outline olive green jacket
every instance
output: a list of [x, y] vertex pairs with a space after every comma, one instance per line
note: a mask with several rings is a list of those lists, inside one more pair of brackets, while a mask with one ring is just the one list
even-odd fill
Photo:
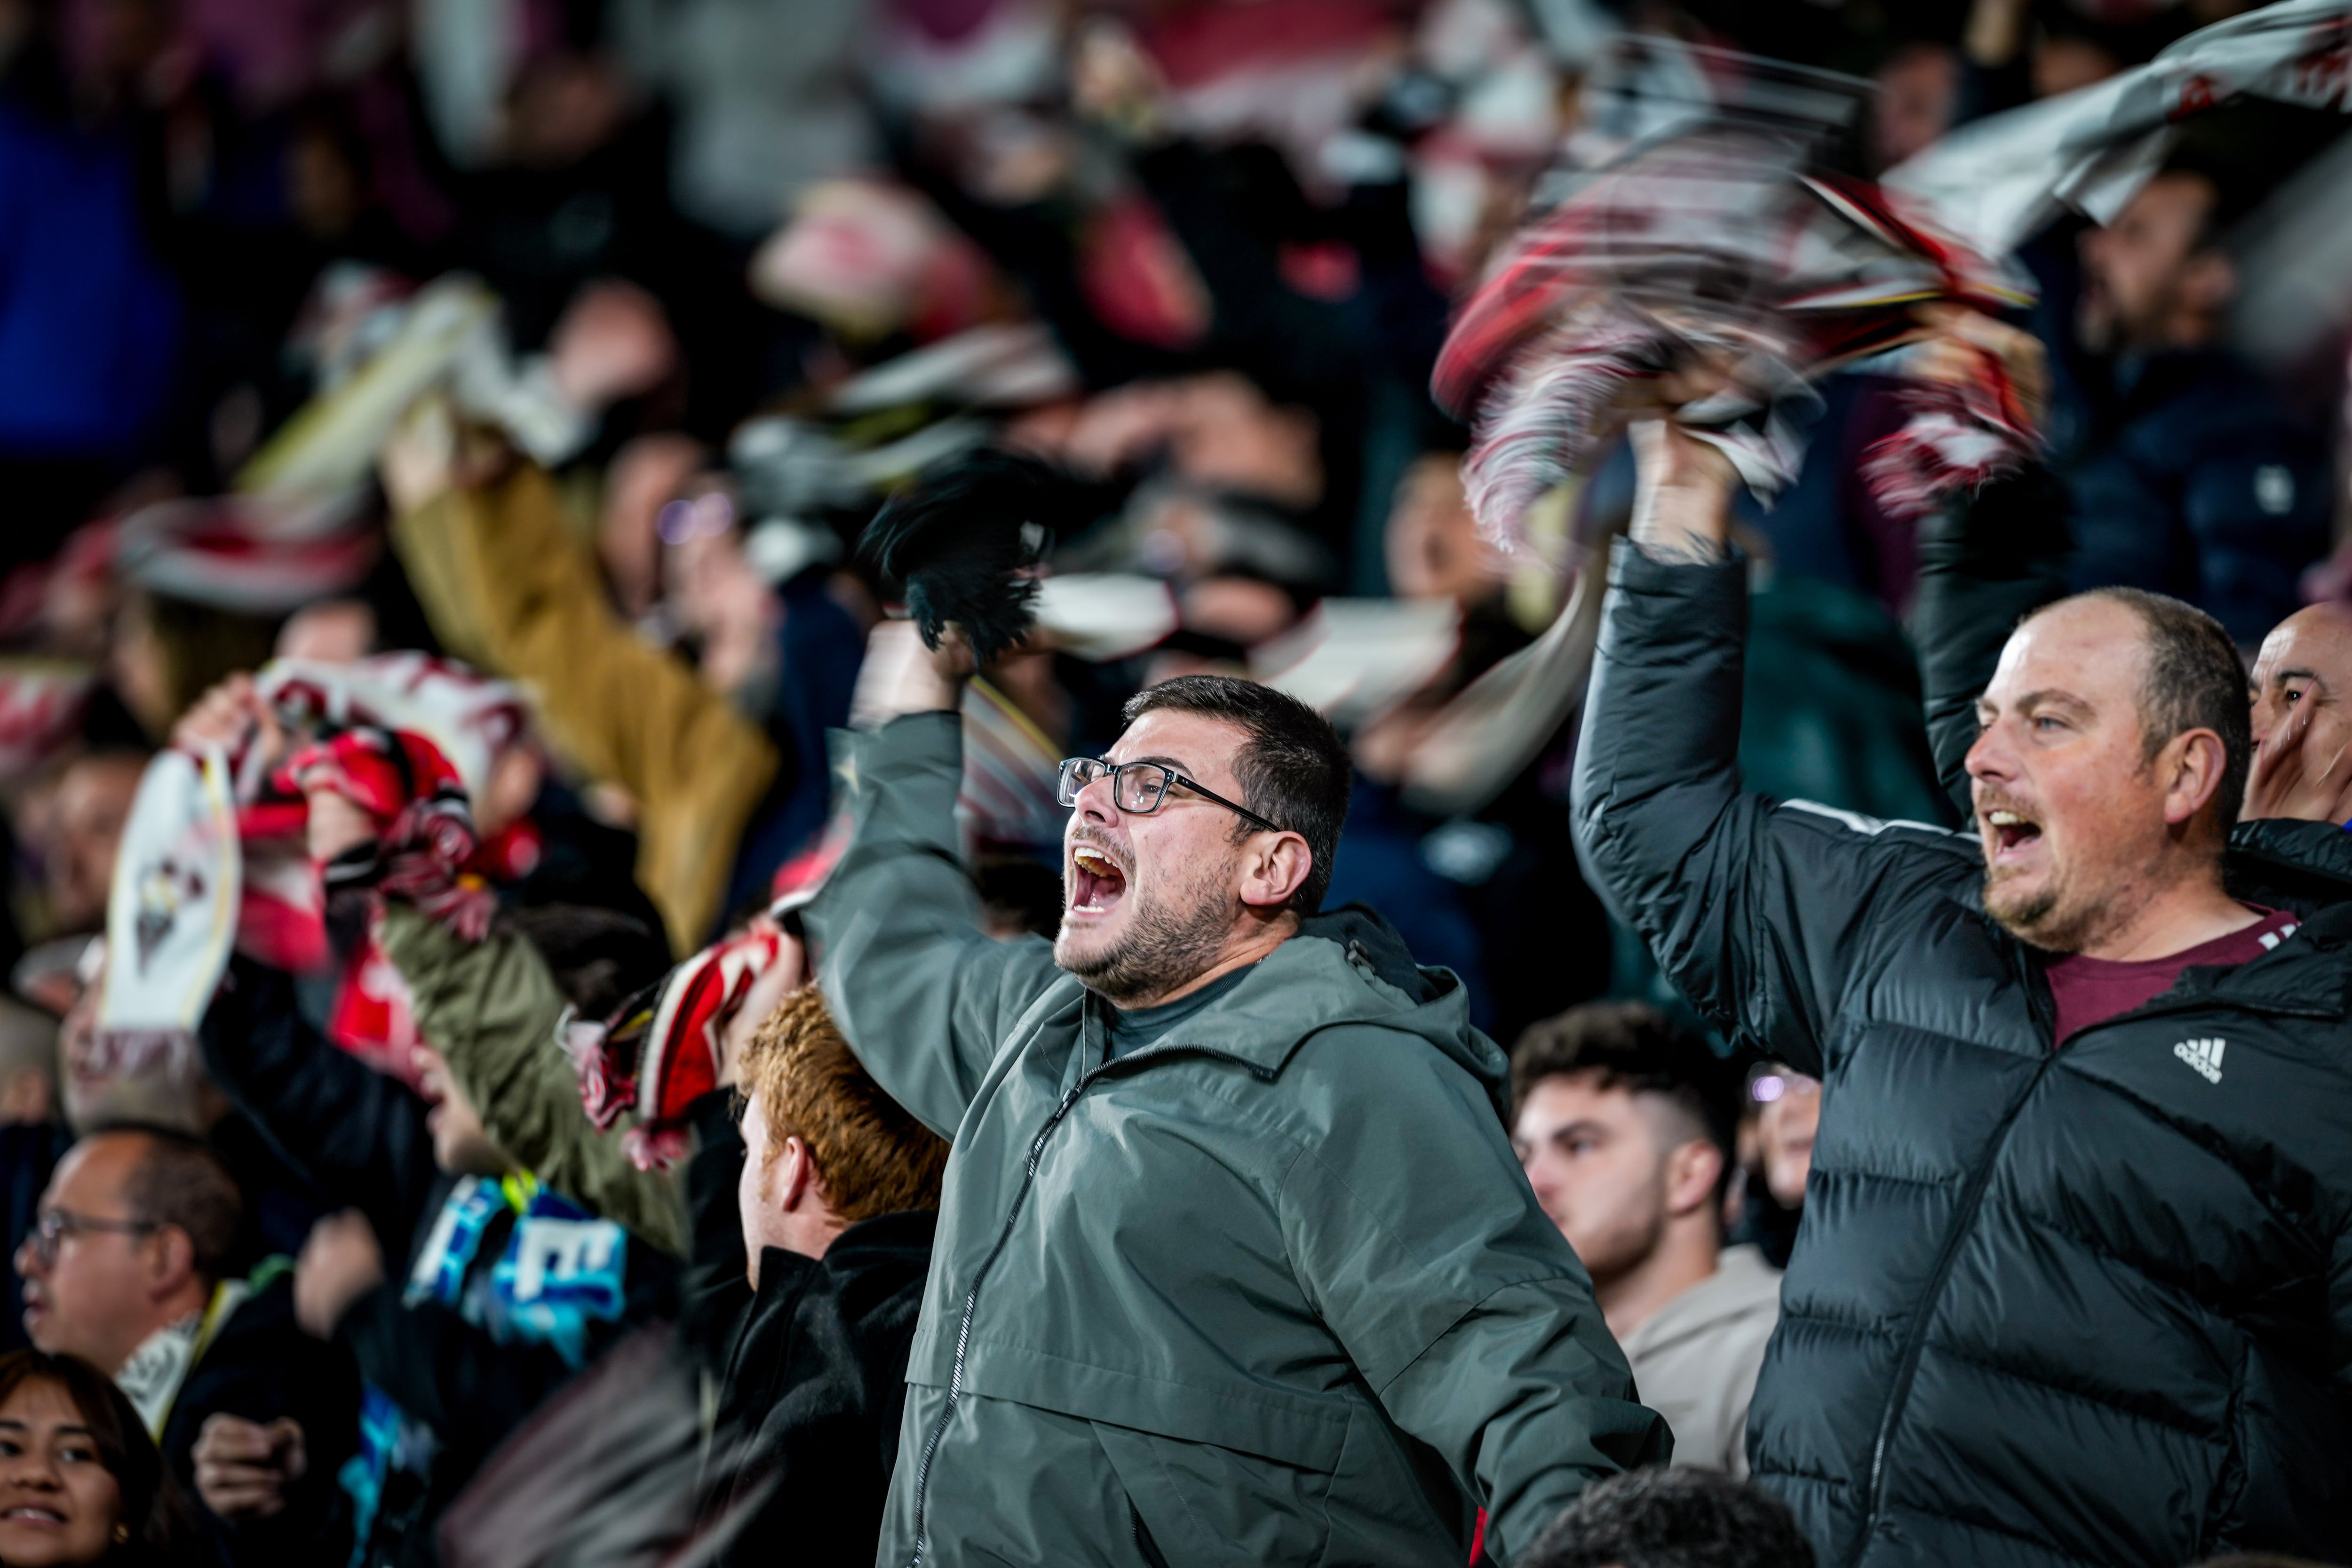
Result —
[[1042, 939], [989, 940], [955, 848], [961, 742], [953, 715], [920, 713], [854, 742], [845, 779], [854, 816], [853, 843], [805, 916], [827, 997], [848, 1039], [882, 1087], [953, 1144], [883, 1542], [881, 1563], [1464, 1563], [1477, 1507], [1489, 1510], [1488, 1549], [1507, 1563], [1591, 1479], [1669, 1453], [1664, 1422], [1636, 1403], [1627, 1365], [1593, 1304], [1587, 1275], [1534, 1200], [1502, 1125], [1503, 1054], [1468, 1024], [1465, 994], [1450, 972], [1416, 970], [1384, 924], [1360, 910], [1317, 918], [1226, 995], [1147, 1048], [1104, 1066], [1097, 1001], [1055, 966]]
[[480, 1115], [490, 1140], [545, 1184], [677, 1257], [688, 1252], [688, 1226], [683, 1193], [676, 1174], [638, 1170], [627, 1154], [621, 1127], [601, 1133], [583, 1109], [577, 1072], [558, 1037], [569, 1006], [544, 959], [525, 937], [499, 925], [480, 942], [468, 942], [404, 901], [387, 900], [379, 935], [386, 956], [408, 985], [420, 1037], [441, 1053], [457, 1082]]

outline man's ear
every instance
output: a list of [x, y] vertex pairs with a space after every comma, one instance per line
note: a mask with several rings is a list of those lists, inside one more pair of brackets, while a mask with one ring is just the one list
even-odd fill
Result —
[[1264, 913], [1274, 913], [1287, 906], [1313, 872], [1313, 854], [1303, 837], [1291, 831], [1260, 837], [1253, 845], [1244, 867], [1240, 897], [1245, 906]]
[[2187, 731], [2168, 743], [2160, 760], [2167, 782], [2166, 817], [2168, 825], [2177, 826], [2189, 823], [2201, 812], [2217, 793], [2226, 764], [2226, 747], [2217, 733], [2208, 728]]
[[1709, 1139], [1693, 1139], [1677, 1146], [1668, 1153], [1665, 1185], [1668, 1214], [1677, 1216], [1699, 1209], [1712, 1206], [1724, 1168], [1723, 1152]]
[[194, 1244], [187, 1233], [176, 1225], [164, 1224], [148, 1237], [148, 1273], [155, 1293], [160, 1296], [172, 1293], [194, 1275]]
[[800, 1136], [788, 1136], [772, 1158], [772, 1188], [778, 1211], [790, 1214], [808, 1205], [819, 1190], [816, 1168], [811, 1150]]

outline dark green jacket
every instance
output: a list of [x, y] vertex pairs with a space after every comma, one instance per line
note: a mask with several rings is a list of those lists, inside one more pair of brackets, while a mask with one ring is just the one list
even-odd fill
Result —
[[856, 826], [852, 846], [805, 916], [827, 996], [854, 1049], [885, 1089], [953, 1144], [880, 1563], [1461, 1564], [1481, 1505], [1497, 1560], [1527, 1543], [1591, 1479], [1668, 1454], [1664, 1422], [1636, 1403], [1626, 1363], [1593, 1305], [1588, 1277], [1533, 1199], [1502, 1125], [1503, 1054], [1469, 1026], [1463, 990], [1448, 972], [1416, 970], [1378, 919], [1342, 910], [1279, 947], [1228, 994], [1147, 1048], [1104, 1066], [1098, 1001], [1056, 967], [1044, 940], [991, 941], [956, 855], [961, 737], [953, 716], [920, 714], [856, 742], [845, 778]]

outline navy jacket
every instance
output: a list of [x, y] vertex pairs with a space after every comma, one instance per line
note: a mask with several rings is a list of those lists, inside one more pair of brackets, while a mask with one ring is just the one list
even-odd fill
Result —
[[2155, 355], [2117, 378], [2118, 390], [2063, 471], [2071, 495], [2075, 551], [2068, 576], [2076, 590], [2116, 584], [2161, 592], [2192, 602], [2214, 615], [2242, 646], [2255, 646], [2273, 626], [2303, 605], [2296, 578], [2329, 548], [2331, 470], [2324, 446], [2288, 415], [2264, 381], [2234, 357], [2217, 351]]

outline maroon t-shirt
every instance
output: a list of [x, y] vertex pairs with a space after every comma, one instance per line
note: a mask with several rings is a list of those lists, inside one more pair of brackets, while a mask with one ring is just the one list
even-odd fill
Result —
[[2046, 969], [2055, 1002], [2057, 1044], [2063, 1044], [2073, 1034], [2140, 1006], [2168, 991], [2185, 969], [2194, 966], [2233, 966], [2257, 958], [2294, 933], [2299, 922], [2294, 914], [2248, 904], [2262, 918], [2253, 924], [2213, 941], [2163, 958], [2127, 962], [2102, 961], [2074, 953], [2053, 962]]

